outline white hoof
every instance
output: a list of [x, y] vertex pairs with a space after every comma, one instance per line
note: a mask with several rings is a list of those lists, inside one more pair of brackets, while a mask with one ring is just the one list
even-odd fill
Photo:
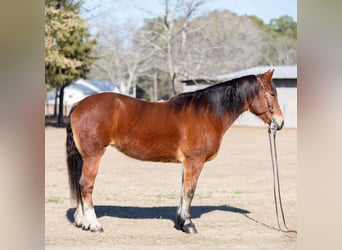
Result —
[[103, 230], [102, 225], [98, 222], [94, 209], [92, 208], [93, 209], [89, 209], [85, 210], [84, 214], [82, 217], [77, 215], [77, 220], [76, 222], [76, 216], [75, 219], [76, 226], [82, 227], [83, 230], [89, 230], [92, 232], [103, 232]]

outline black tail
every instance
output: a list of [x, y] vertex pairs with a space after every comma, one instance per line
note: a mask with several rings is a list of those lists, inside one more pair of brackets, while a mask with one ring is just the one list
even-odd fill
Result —
[[73, 137], [73, 133], [71, 128], [70, 119], [71, 114], [75, 108], [76, 106], [75, 104], [71, 109], [69, 115], [69, 120], [67, 123], [66, 127], [67, 137], [66, 144], [67, 162], [68, 168], [69, 184], [71, 196], [72, 198], [77, 200], [77, 204], [82, 201], [81, 197], [81, 193], [79, 181], [82, 173], [82, 158], [77, 148]]

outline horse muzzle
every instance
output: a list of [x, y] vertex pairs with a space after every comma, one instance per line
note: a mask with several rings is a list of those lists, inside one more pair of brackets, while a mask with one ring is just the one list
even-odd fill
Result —
[[273, 129], [277, 130], [281, 130], [284, 124], [284, 119], [280, 116], [272, 116], [271, 121], [270, 128]]

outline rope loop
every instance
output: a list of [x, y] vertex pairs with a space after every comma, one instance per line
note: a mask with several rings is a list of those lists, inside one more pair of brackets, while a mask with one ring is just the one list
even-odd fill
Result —
[[[298, 233], [296, 232], [298, 231], [289, 229], [286, 224], [285, 219], [282, 202], [281, 198], [280, 185], [279, 178], [278, 161], [277, 157], [276, 140], [276, 127], [272, 123], [268, 130], [268, 134], [270, 147], [271, 159], [272, 159], [273, 181], [273, 192], [275, 204], [275, 208], [277, 220], [278, 227], [280, 231], [288, 233]], [[284, 230], [280, 225], [279, 220], [278, 205], [278, 200], [279, 202], [279, 206], [281, 213]], [[272, 142], [272, 136], [270, 135], [273, 135], [273, 145]], [[278, 198], [277, 200], [277, 196], [278, 194]]]

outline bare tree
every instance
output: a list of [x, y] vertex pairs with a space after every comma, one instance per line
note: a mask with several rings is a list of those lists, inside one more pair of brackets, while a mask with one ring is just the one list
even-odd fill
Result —
[[105, 78], [109, 78], [119, 88], [121, 93], [126, 94], [130, 94], [136, 77], [136, 74], [144, 70], [144, 66], [147, 59], [151, 54], [151, 53], [146, 52], [146, 48], [138, 41], [133, 42], [134, 35], [135, 35], [138, 29], [134, 26], [126, 23], [124, 26], [104, 25], [102, 26], [99, 40], [99, 44], [96, 48], [95, 55], [98, 59], [94, 64], [90, 76], [101, 76]]
[[164, 4], [165, 12], [162, 19], [152, 19], [149, 29], [145, 30], [144, 37], [146, 43], [157, 51], [157, 55], [164, 66], [164, 70], [168, 75], [171, 83], [171, 87], [173, 94], [177, 94], [177, 83], [180, 79], [199, 78], [209, 79], [218, 74], [224, 74], [236, 70], [257, 65], [260, 60], [262, 51], [263, 35], [261, 30], [247, 17], [239, 17], [235, 14], [229, 11], [216, 11], [212, 12], [207, 16], [198, 16], [196, 15], [201, 8], [207, 1], [197, 1], [193, 0], [189, 1], [175, 1], [165, 0]]
[[263, 46], [263, 50], [264, 52], [261, 60], [267, 64], [273, 65], [271, 64], [288, 65], [295, 64], [297, 60], [296, 42], [297, 41], [289, 37], [283, 36], [284, 37], [279, 37], [275, 38], [269, 37], [265, 39], [266, 41]]
[[[189, 33], [188, 39], [191, 46], [187, 47], [191, 56], [186, 57], [184, 68], [187, 68], [192, 77], [209, 78], [219, 74], [223, 74], [240, 69], [257, 65], [260, 59], [262, 51], [263, 36], [262, 32], [256, 26], [248, 17], [238, 17], [234, 14], [228, 11], [220, 12], [216, 11], [210, 13], [207, 17], [199, 18], [193, 21], [192, 27], [195, 32]], [[199, 31], [194, 28], [201, 27]], [[197, 66], [191, 68], [191, 64]], [[206, 24], [203, 29], [203, 24]]]
[[201, 0], [178, 0], [172, 1], [168, 0], [164, 0], [164, 13], [162, 20], [158, 18], [150, 20], [151, 24], [149, 25], [154, 27], [153, 29], [145, 30], [144, 37], [144, 41], [155, 51], [155, 55], [165, 62], [166, 66], [164, 70], [166, 70], [169, 76], [171, 83], [171, 89], [174, 95], [177, 93], [176, 85], [177, 79], [183, 70], [181, 66], [187, 49], [187, 35], [190, 30], [191, 21], [194, 18], [199, 7], [209, 1]]

